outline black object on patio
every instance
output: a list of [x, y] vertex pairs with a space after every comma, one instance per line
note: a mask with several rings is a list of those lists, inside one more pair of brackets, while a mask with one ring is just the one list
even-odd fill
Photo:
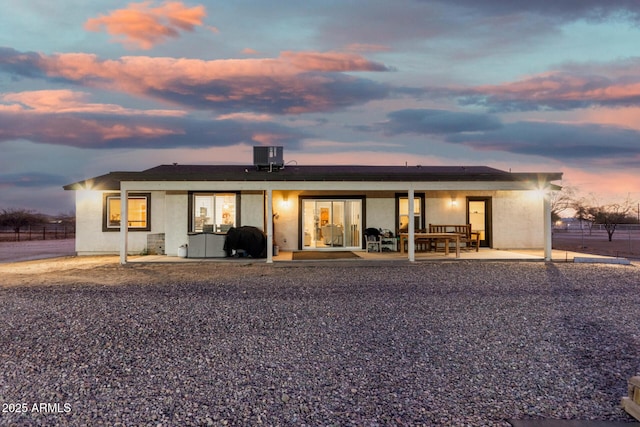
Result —
[[254, 258], [265, 258], [267, 255], [267, 239], [265, 234], [258, 228], [251, 226], [242, 226], [240, 227], [233, 227], [228, 230], [224, 246], [227, 256], [231, 256], [233, 250], [242, 250]]

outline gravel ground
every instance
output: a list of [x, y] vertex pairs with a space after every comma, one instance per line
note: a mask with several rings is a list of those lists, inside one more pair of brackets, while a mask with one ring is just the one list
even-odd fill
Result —
[[0, 425], [186, 426], [199, 425], [347, 425], [509, 426], [505, 419], [546, 418], [633, 421], [619, 406], [629, 377], [640, 373], [640, 271], [637, 266], [578, 264], [489, 262], [288, 264], [282, 265], [215, 263], [118, 266], [113, 258], [77, 261], [69, 260], [57, 270], [41, 261], [0, 266], [0, 404]]

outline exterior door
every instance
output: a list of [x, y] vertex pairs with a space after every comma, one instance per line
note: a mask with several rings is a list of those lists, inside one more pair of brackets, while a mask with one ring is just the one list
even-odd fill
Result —
[[302, 249], [332, 249], [337, 248], [352, 249], [361, 248], [361, 234], [362, 200], [318, 199], [303, 199], [302, 204]]
[[480, 233], [480, 246], [485, 247], [491, 247], [491, 198], [485, 197], [467, 197], [467, 222], [471, 224], [472, 232], [476, 232]]

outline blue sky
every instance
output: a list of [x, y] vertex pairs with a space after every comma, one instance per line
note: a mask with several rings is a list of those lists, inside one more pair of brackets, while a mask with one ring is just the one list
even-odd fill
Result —
[[184, 2], [92, 0], [5, 0], [0, 30], [0, 208], [26, 208], [54, 214], [73, 210], [73, 193], [62, 190], [64, 184], [116, 170], [141, 170], [165, 163], [251, 163], [253, 145], [284, 145], [285, 160], [305, 164], [360, 164], [485, 165], [516, 172], [564, 172], [564, 184], [605, 199], [640, 198], [640, 8], [638, 1], [562, 0], [548, 1], [456, 0], [282, 1]]

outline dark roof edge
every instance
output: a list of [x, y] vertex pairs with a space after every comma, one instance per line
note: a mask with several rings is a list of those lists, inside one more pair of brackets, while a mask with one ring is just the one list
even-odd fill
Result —
[[62, 186], [66, 190], [79, 190], [90, 189], [119, 191], [121, 181], [182, 181], [186, 182], [209, 181], [319, 181], [327, 182], [350, 181], [372, 182], [383, 181], [423, 182], [466, 181], [528, 181], [546, 183], [563, 179], [563, 172], [508, 172], [484, 166], [424, 166], [407, 168], [396, 166], [361, 166], [352, 168], [347, 166], [294, 166], [278, 172], [257, 171], [250, 166], [238, 165], [162, 165], [140, 172], [118, 171]]

